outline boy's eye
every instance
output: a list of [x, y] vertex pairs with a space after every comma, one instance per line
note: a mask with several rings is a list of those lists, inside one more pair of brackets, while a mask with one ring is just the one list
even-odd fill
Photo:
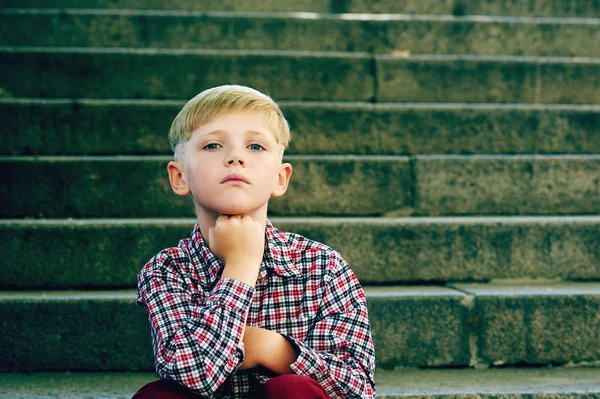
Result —
[[207, 144], [204, 148], [203, 146], [203, 149], [211, 150], [215, 150], [218, 149], [218, 144], [214, 143], [209, 143], [211, 144]]
[[251, 150], [257, 151], [261, 151], [260, 150], [265, 148], [258, 144], [253, 144], [249, 145], [249, 147]]

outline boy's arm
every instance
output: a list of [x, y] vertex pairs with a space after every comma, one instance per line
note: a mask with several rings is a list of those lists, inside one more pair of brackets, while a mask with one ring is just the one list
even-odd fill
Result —
[[156, 371], [161, 378], [172, 380], [193, 390], [202, 395], [212, 397], [225, 380], [238, 369], [244, 359], [244, 349], [241, 340], [246, 315], [250, 305], [254, 291], [252, 287], [232, 279], [223, 279], [218, 282], [207, 298], [203, 300], [193, 295], [183, 278], [176, 272], [173, 257], [168, 254], [161, 253], [147, 264], [138, 277], [138, 304], [145, 308], [149, 317], [154, 349]]
[[[305, 339], [301, 341], [287, 335], [283, 336], [293, 345], [298, 358], [288, 367], [292, 372], [310, 377], [322, 384], [332, 398], [371, 398], [375, 396], [374, 372], [375, 368], [374, 348], [371, 335], [365, 296], [356, 277], [339, 254], [334, 253], [331, 258], [333, 274], [326, 287], [317, 321]], [[263, 352], [268, 358], [259, 359], [259, 365], [274, 364], [284, 369], [289, 358], [279, 357], [268, 352]], [[251, 352], [248, 346], [246, 354]]]
[[177, 263], [178, 249], [164, 251], [149, 262], [138, 276], [138, 304], [145, 308], [150, 320], [155, 356], [156, 372], [163, 378], [175, 381], [205, 396], [212, 396], [227, 378], [237, 370], [244, 360], [244, 346], [242, 339], [246, 319], [254, 291], [254, 287], [264, 250], [264, 231], [261, 225], [246, 216], [220, 216], [209, 232], [210, 240], [209, 245], [214, 254], [224, 261], [225, 267], [221, 278], [206, 299], [194, 296], [186, 282], [178, 271]]
[[265, 367], [278, 374], [289, 374], [294, 373], [290, 366], [297, 360], [298, 354], [293, 345], [283, 336], [279, 333], [262, 328], [246, 326], [243, 339], [246, 352], [246, 358], [240, 368], [250, 368], [259, 365]]

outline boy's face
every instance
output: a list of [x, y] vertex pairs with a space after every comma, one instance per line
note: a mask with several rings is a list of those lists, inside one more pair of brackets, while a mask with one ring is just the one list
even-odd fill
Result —
[[286, 191], [291, 173], [291, 165], [282, 163], [283, 146], [278, 143], [262, 115], [244, 112], [230, 114], [209, 124], [199, 127], [184, 146], [182, 163], [171, 162], [180, 167], [182, 182], [176, 191], [170, 165], [169, 170], [172, 187], [177, 194], [186, 195], [191, 192], [197, 212], [208, 212], [220, 215], [252, 215], [258, 210], [266, 207], [271, 196], [281, 196]]

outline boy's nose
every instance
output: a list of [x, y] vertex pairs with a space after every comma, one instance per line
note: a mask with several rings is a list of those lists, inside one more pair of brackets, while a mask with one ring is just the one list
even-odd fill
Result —
[[226, 163], [226, 164], [231, 165], [238, 164], [242, 167], [244, 165], [243, 156], [241, 147], [236, 145], [232, 145], [227, 152], [224, 159]]

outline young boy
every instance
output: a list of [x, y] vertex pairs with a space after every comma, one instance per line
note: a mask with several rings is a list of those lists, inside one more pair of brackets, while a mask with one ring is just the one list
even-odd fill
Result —
[[176, 195], [191, 196], [198, 220], [189, 238], [181, 240], [178, 246], [161, 251], [145, 265], [138, 277], [138, 304], [146, 310], [150, 321], [156, 370], [161, 379], [143, 387], [133, 398], [189, 398], [206, 397], [229, 398], [372, 398], [375, 394], [374, 375], [375, 359], [364, 293], [355, 276], [341, 256], [330, 248], [299, 235], [280, 231], [267, 220], [268, 200], [285, 194], [292, 172], [292, 166], [281, 159], [290, 139], [289, 126], [280, 109], [270, 97], [245, 86], [220, 86], [202, 92], [187, 103], [174, 120], [169, 135], [176, 159], [167, 165], [171, 186]]

